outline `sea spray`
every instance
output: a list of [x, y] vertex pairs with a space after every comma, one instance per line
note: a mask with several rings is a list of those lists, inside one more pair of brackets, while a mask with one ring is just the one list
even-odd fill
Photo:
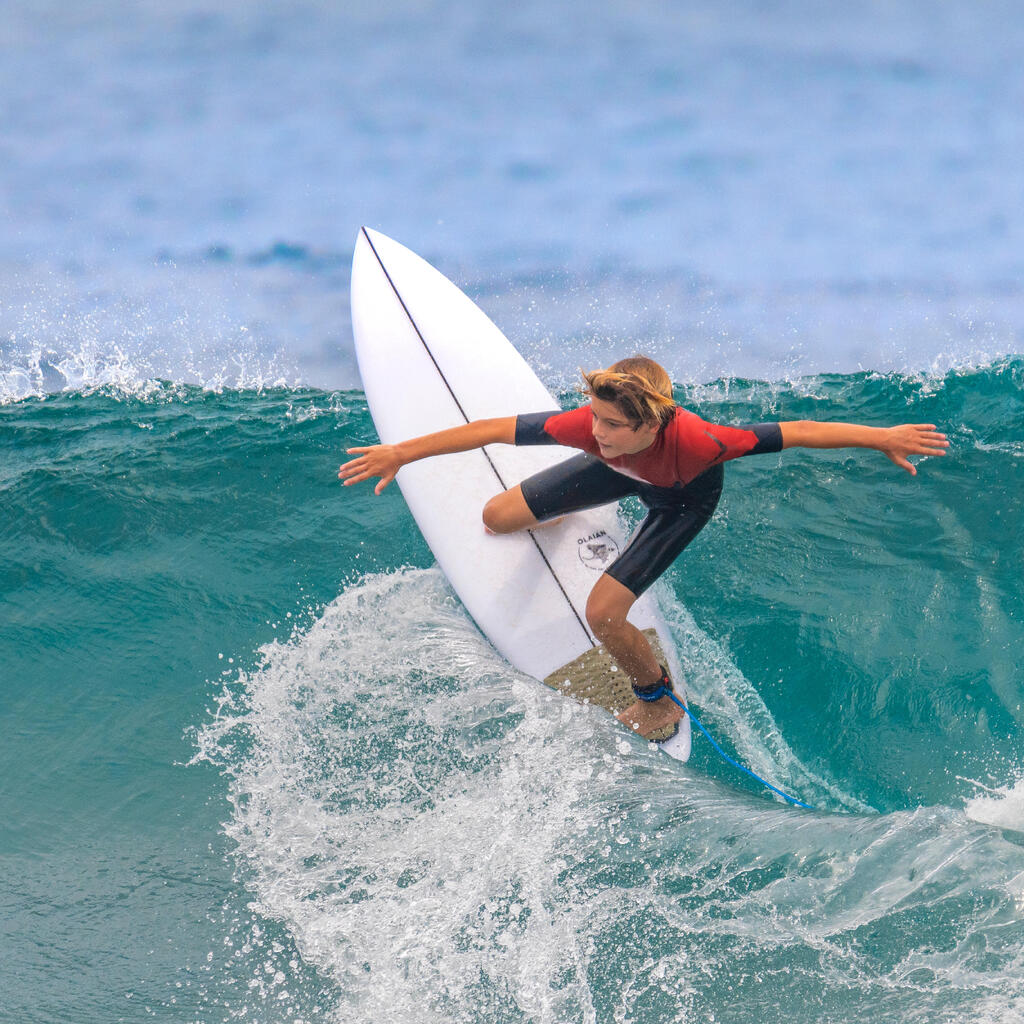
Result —
[[[350, 586], [309, 629], [263, 650], [261, 666], [230, 682], [226, 702], [200, 735], [205, 757], [221, 749], [235, 811], [226, 828], [237, 844], [241, 880], [252, 889], [261, 914], [286, 926], [304, 957], [337, 987], [336, 1019], [372, 1021], [390, 1009], [419, 1020], [593, 1020], [696, 1019], [714, 1009], [717, 1020], [743, 1020], [728, 1010], [729, 999], [763, 998], [849, 1019], [880, 1005], [887, 1019], [953, 1015], [999, 988], [995, 1021], [1024, 998], [1012, 975], [1024, 929], [1017, 910], [1024, 859], [1021, 849], [953, 811], [932, 808], [884, 815], [797, 814], [680, 766], [646, 744], [626, 739], [608, 715], [575, 705], [509, 670], [465, 617], [436, 569], [371, 577]], [[1003, 969], [991, 976], [970, 956], [951, 960], [947, 942], [932, 936], [936, 930], [986, 947]]]

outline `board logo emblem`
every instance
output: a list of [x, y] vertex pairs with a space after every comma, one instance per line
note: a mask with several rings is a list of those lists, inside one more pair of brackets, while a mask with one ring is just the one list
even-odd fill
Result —
[[601, 529], [589, 535], [577, 539], [579, 557], [583, 564], [597, 571], [602, 571], [619, 555], [619, 549], [615, 540]]

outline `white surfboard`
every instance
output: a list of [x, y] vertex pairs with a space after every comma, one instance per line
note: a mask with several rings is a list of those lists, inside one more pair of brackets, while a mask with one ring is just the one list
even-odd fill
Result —
[[[586, 624], [586, 598], [600, 575], [625, 544], [614, 505], [574, 514], [555, 524], [513, 535], [493, 536], [484, 531], [480, 513], [489, 497], [576, 453], [566, 448], [495, 445], [480, 450], [437, 457], [405, 465], [396, 478], [409, 508], [443, 572], [475, 622], [498, 651], [518, 669], [576, 697], [616, 710], [632, 701], [624, 674], [616, 671]], [[412, 251], [380, 233], [363, 228], [356, 243], [351, 278], [351, 307], [356, 354], [367, 402], [382, 443], [391, 443], [480, 419], [559, 409], [559, 405], [513, 346], [480, 309], [451, 282]], [[629, 621], [656, 636], [675, 680], [681, 677], [672, 638], [651, 594], [636, 602]], [[685, 761], [690, 753], [690, 724], [685, 716], [676, 735], [660, 744], [670, 755]], [[608, 686], [616, 690], [618, 704], [608, 703]]]

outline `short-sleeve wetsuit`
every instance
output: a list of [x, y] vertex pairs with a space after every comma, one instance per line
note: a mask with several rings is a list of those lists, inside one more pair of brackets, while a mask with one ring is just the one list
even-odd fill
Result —
[[532, 514], [540, 521], [636, 495], [650, 511], [619, 557], [605, 571], [639, 597], [669, 566], [709, 520], [718, 503], [723, 483], [723, 462], [742, 456], [782, 450], [781, 429], [776, 422], [733, 427], [708, 423], [693, 413], [677, 407], [672, 418], [645, 451], [604, 460], [593, 434], [593, 417], [589, 404], [573, 410], [523, 414], [517, 417], [515, 445], [556, 444], [581, 449], [582, 453], [522, 481], [522, 494]]

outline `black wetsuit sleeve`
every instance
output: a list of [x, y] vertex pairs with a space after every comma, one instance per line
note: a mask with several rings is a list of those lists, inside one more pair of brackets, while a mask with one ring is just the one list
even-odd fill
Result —
[[558, 409], [552, 411], [521, 414], [516, 417], [515, 445], [556, 445], [560, 443], [546, 431], [545, 427], [549, 419], [563, 411]]
[[751, 424], [744, 425], [739, 428], [752, 432], [757, 438], [756, 445], [744, 454], [749, 455], [777, 452], [782, 451], [782, 436], [780, 424], [772, 422], [767, 423]]

